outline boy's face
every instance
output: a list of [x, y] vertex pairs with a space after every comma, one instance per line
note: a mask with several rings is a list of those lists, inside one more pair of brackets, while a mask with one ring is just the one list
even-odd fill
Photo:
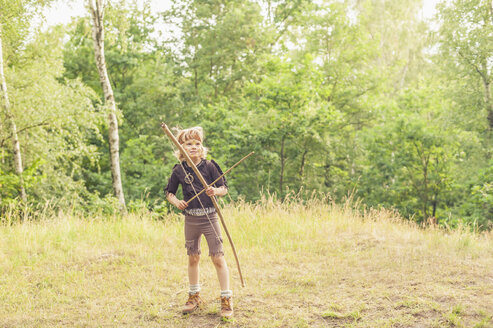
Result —
[[189, 139], [182, 144], [183, 147], [187, 152], [191, 159], [196, 159], [201, 157], [202, 151], [202, 145], [201, 141], [194, 139]]

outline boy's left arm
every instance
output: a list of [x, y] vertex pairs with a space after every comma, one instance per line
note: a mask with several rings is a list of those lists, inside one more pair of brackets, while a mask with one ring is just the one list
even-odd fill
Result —
[[[225, 196], [228, 192], [228, 188], [225, 177], [224, 176], [220, 182], [222, 185], [215, 187], [210, 186], [210, 187], [206, 189], [206, 194], [209, 196]], [[208, 167], [212, 170], [212, 176], [217, 177], [221, 176], [223, 173], [219, 165], [213, 160], [211, 160], [209, 164], [213, 164]]]
[[224, 186], [221, 186], [217, 188], [213, 187], [208, 187], [206, 190], [206, 194], [209, 196], [224, 196], [228, 193], [228, 189]]

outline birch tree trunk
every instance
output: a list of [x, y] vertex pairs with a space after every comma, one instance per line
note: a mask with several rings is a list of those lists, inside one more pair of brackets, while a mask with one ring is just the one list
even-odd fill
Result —
[[1, 88], [3, 96], [3, 100], [2, 104], [4, 109], [6, 120], [6, 124], [9, 130], [8, 132], [11, 136], [12, 140], [13, 151], [14, 157], [14, 167], [15, 171], [19, 178], [19, 191], [21, 198], [24, 202], [27, 200], [22, 173], [23, 175], [23, 167], [19, 141], [15, 121], [11, 111], [9, 99], [8, 97], [7, 86], [3, 68], [3, 60], [2, 37], [2, 31], [0, 25], [0, 76]]
[[286, 161], [284, 152], [285, 142], [286, 136], [284, 135], [283, 134], [281, 142], [280, 161], [281, 162], [280, 179], [279, 185], [280, 187], [280, 191], [279, 191], [281, 199], [282, 199], [283, 195], [283, 181], [284, 175], [285, 163]]
[[119, 144], [118, 123], [116, 115], [116, 105], [113, 92], [108, 75], [106, 65], [104, 51], [104, 26], [103, 22], [104, 16], [104, 9], [105, 5], [104, 0], [87, 0], [93, 21], [92, 32], [95, 53], [95, 57], [101, 85], [104, 93], [105, 105], [109, 110], [108, 118], [109, 126], [109, 144], [113, 191], [120, 204], [122, 213], [126, 211], [125, 200], [122, 185], [119, 158]]
[[493, 101], [491, 96], [491, 92], [490, 88], [491, 84], [487, 81], [483, 81], [485, 94], [485, 99], [487, 110], [487, 116], [490, 130], [493, 130]]

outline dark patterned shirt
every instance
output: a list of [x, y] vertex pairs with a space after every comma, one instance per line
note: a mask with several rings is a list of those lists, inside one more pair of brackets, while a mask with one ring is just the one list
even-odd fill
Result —
[[[179, 185], [181, 184], [185, 202], [193, 197], [197, 193], [204, 189], [202, 184], [191, 167], [183, 160], [182, 165], [178, 164], [174, 166], [172, 173], [167, 185], [164, 189], [165, 193], [169, 193], [176, 194]], [[200, 163], [196, 165], [199, 171], [202, 175], [207, 183], [209, 184], [218, 178], [223, 173], [220, 167], [215, 161], [202, 159]], [[202, 202], [203, 206], [208, 213], [214, 212], [214, 206], [209, 196], [204, 192], [198, 197], [191, 201], [189, 205], [184, 212], [193, 215], [201, 215], [202, 209], [200, 202]], [[223, 177], [212, 186], [217, 187], [223, 186], [227, 188], [227, 183], [225, 177]]]

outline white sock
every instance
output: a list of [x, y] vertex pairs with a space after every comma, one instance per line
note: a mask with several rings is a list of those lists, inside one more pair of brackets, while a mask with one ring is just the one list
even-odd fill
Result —
[[192, 295], [197, 293], [200, 292], [200, 283], [198, 284], [190, 285], [189, 294], [193, 294]]
[[226, 298], [232, 297], [233, 293], [232, 290], [225, 290], [221, 291], [221, 297], [228, 297]]

